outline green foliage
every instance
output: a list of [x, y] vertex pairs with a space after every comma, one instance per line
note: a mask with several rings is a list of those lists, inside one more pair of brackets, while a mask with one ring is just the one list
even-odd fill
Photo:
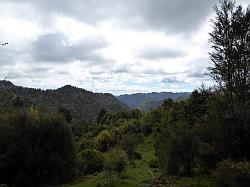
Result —
[[142, 141], [142, 137], [131, 134], [127, 134], [123, 136], [122, 137], [122, 138], [120, 142], [120, 146], [127, 154], [130, 160], [131, 159], [135, 159], [135, 146]]
[[217, 167], [214, 171], [212, 176], [214, 177], [215, 182], [218, 187], [248, 187], [250, 183], [250, 163], [248, 162], [237, 162], [230, 160], [225, 160], [223, 161], [218, 163]]
[[34, 108], [30, 107], [27, 111], [19, 112], [14, 112], [0, 115], [0, 135], [1, 139], [0, 144], [0, 182], [6, 183], [10, 185], [21, 186], [31, 186], [43, 184], [63, 183], [68, 182], [75, 176], [75, 145], [70, 127], [67, 125], [63, 119], [55, 115], [51, 116], [43, 114]]
[[105, 124], [109, 126], [119, 126], [123, 123], [130, 120], [135, 119], [133, 120], [138, 120], [142, 118], [143, 114], [140, 110], [136, 109], [129, 111], [124, 111], [113, 113], [107, 113], [102, 117], [101, 124]]
[[247, 103], [247, 97], [249, 100], [250, 80], [249, 82], [250, 72], [249, 70], [250, 66], [250, 49], [249, 44], [250, 38], [250, 34], [249, 30], [250, 26], [250, 11], [249, 7], [245, 12], [241, 6], [237, 6], [235, 1], [229, 0], [222, 0], [219, 7], [216, 6], [215, 9], [216, 16], [213, 22], [213, 30], [210, 34], [210, 42], [212, 43], [212, 47], [213, 51], [210, 54], [211, 59], [213, 64], [210, 68], [210, 75], [218, 82], [220, 86], [224, 87], [224, 92], [228, 97], [228, 101], [232, 107], [231, 110], [233, 110], [234, 100], [234, 96], [238, 96], [237, 97], [242, 105]]
[[15, 107], [22, 108], [24, 104], [23, 100], [18, 96], [16, 96], [15, 98], [14, 96], [12, 103], [13, 101], [13, 106]]
[[59, 108], [59, 111], [58, 112], [64, 116], [67, 122], [71, 122], [72, 121], [72, 117], [71, 112], [67, 109], [63, 107]]
[[177, 179], [175, 183], [177, 184], [174, 184], [178, 187], [215, 187], [215, 185], [213, 181], [210, 177], [206, 176], [202, 176], [202, 177], [183, 178]]
[[133, 119], [140, 119], [142, 116], [142, 112], [138, 109], [133, 109], [130, 113], [130, 118]]
[[106, 110], [102, 108], [98, 114], [97, 119], [97, 123], [100, 123], [102, 119], [105, 115], [107, 112]]
[[97, 136], [94, 141], [94, 144], [97, 149], [102, 152], [106, 152], [107, 151], [111, 148], [113, 144], [113, 140], [109, 131], [108, 130], [104, 130], [100, 132]]
[[155, 144], [155, 151], [160, 163], [160, 165], [164, 174], [175, 175], [180, 175], [189, 176], [194, 173], [194, 168], [199, 145], [197, 138], [192, 130], [191, 131], [188, 127], [179, 125], [180, 126], [173, 127], [176, 129], [165, 129], [160, 132], [156, 135]]
[[110, 151], [109, 151], [106, 156], [105, 159], [105, 168], [106, 172], [117, 172], [121, 177], [121, 173], [125, 171], [127, 167], [128, 163], [128, 159], [127, 154], [123, 151], [119, 149], [114, 149]]
[[211, 95], [210, 90], [200, 89], [201, 90], [197, 90], [193, 91], [189, 98], [188, 98], [186, 103], [183, 106], [183, 112], [184, 112], [181, 120], [182, 120], [190, 124], [193, 124], [199, 122], [203, 122], [204, 120], [204, 118], [208, 110], [208, 102], [209, 98]]
[[82, 175], [83, 174], [92, 174], [96, 172], [100, 172], [103, 168], [104, 162], [104, 158], [101, 152], [98, 151], [94, 149], [88, 149], [81, 151], [78, 155], [78, 166], [77, 164], [78, 170], [78, 174]]
[[6, 110], [13, 107], [13, 98], [20, 97], [23, 102], [23, 107], [25, 108], [31, 106], [31, 105], [36, 106], [43, 110], [47, 112], [58, 112], [59, 108], [65, 108], [71, 112], [72, 118], [74, 122], [95, 123], [99, 112], [103, 108], [110, 112], [126, 111], [128, 109], [126, 105], [122, 103], [114, 96], [110, 94], [95, 93], [79, 88], [68, 85], [58, 89], [54, 90], [44, 90], [31, 88], [27, 88], [15, 85], [8, 81], [0, 81], [0, 107], [1, 111]]
[[149, 167], [152, 168], [158, 168], [160, 164], [159, 165], [159, 160], [155, 158], [153, 159], [151, 159], [149, 163]]
[[157, 127], [161, 128], [165, 126], [165, 125], [169, 119], [170, 112], [169, 111], [162, 108], [157, 108], [159, 109], [153, 110], [149, 112], [144, 116], [142, 120], [143, 124], [146, 124], [150, 126], [151, 127]]
[[236, 159], [250, 159], [250, 152], [248, 147], [250, 146], [250, 138], [249, 140], [250, 132], [250, 113], [249, 106], [244, 107], [240, 106], [235, 108], [236, 109], [232, 116], [229, 114], [227, 108], [230, 106], [226, 100], [225, 96], [216, 94], [209, 100], [210, 109], [207, 115], [206, 119], [205, 124], [200, 124], [197, 128], [197, 132], [200, 137], [200, 141], [208, 145], [210, 152], [207, 156], [203, 154], [207, 161], [208, 161], [208, 165], [213, 166], [217, 160], [229, 158]]

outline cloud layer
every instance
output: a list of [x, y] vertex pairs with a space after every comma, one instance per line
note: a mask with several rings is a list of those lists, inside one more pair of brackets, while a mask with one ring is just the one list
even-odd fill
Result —
[[[208, 51], [209, 53], [208, 33], [211, 29], [209, 20], [213, 17], [212, 8], [217, 1], [213, 0], [202, 1], [198, 0], [107, 0], [42, 0], [0, 0], [2, 9], [0, 13], [0, 42], [8, 41], [9, 45], [0, 47], [0, 76], [4, 78], [7, 74], [10, 80], [19, 85], [43, 88], [56, 88], [66, 84], [70, 84], [98, 92], [110, 92], [114, 94], [159, 91], [191, 91], [202, 83], [211, 84], [211, 80], [205, 75], [209, 62]], [[247, 0], [238, 1], [246, 6]]]

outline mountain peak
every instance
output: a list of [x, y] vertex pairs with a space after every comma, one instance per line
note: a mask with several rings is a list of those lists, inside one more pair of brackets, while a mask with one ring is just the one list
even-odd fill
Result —
[[15, 85], [11, 82], [6, 80], [1, 80], [0, 83], [0, 85], [5, 86], [13, 86]]

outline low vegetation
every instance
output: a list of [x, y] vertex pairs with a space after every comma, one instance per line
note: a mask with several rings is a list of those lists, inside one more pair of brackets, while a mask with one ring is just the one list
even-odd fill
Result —
[[75, 121], [70, 109], [64, 106], [54, 110], [45, 110], [32, 102], [28, 102], [22, 94], [18, 95], [7, 94], [9, 90], [2, 90], [0, 118], [0, 184], [10, 186], [64, 186], [68, 187], [107, 186], [157, 186], [190, 187], [247, 187], [250, 183], [250, 84], [250, 76], [249, 72], [250, 52], [249, 48], [250, 36], [250, 12], [230, 1], [221, 1], [221, 7], [214, 8], [217, 16], [214, 22], [214, 31], [210, 34], [213, 51], [210, 55], [213, 63], [210, 69], [210, 74], [219, 85], [212, 88], [208, 88], [204, 86], [192, 92], [188, 99], [175, 101], [171, 99], [167, 99], [156, 109], [145, 112], [135, 109], [112, 112], [98, 105], [98, 112], [95, 111], [95, 123], [91, 123]]

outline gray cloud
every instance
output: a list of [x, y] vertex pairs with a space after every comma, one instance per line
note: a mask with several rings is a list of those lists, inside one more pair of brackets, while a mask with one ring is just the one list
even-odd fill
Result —
[[37, 9], [37, 11], [44, 13], [47, 16], [52, 13], [72, 17], [89, 24], [96, 24], [111, 18], [115, 18], [128, 27], [138, 27], [150, 29], [162, 29], [169, 32], [183, 32], [195, 30], [209, 14], [213, 5], [218, 1], [214, 0], [208, 0], [204, 1], [198, 0], [138, 0], [88, 0], [83, 1], [79, 0], [41, 0], [25, 0], [21, 1], [17, 0], [8, 0], [8, 2], [25, 3], [30, 4]]
[[8, 64], [10, 64], [8, 65], [12, 64], [20, 59], [24, 59], [23, 58], [25, 54], [22, 50], [10, 47], [11, 44], [4, 46], [1, 45], [0, 48], [0, 66]]
[[204, 72], [198, 71], [194, 72], [192, 72], [188, 74], [188, 77], [193, 78], [205, 78], [207, 76]]
[[163, 83], [172, 84], [184, 83], [184, 82], [179, 80], [175, 77], [171, 77], [169, 78], [164, 78], [162, 81]]
[[101, 55], [97, 54], [95, 50], [103, 48], [107, 46], [108, 45], [103, 38], [99, 37], [95, 38], [87, 38], [81, 41], [76, 44], [70, 44], [70, 42], [67, 37], [59, 33], [54, 33], [56, 34], [49, 34], [41, 35], [37, 40], [33, 42], [32, 47], [31, 55], [34, 59], [34, 61], [39, 62], [62, 62], [62, 63], [74, 61], [74, 60], [98, 62], [102, 62], [104, 59]]
[[115, 67], [110, 71], [113, 73], [118, 73], [116, 74], [125, 73], [132, 73], [131, 66], [130, 68], [127, 64], [127, 66], [123, 65], [124, 66], [119, 66]]
[[142, 50], [141, 55], [140, 53], [138, 57], [141, 58], [151, 60], [156, 60], [166, 58], [166, 59], [173, 58], [181, 57], [185, 55], [185, 53], [184, 52], [171, 49], [166, 49], [160, 48], [162, 49], [157, 48], [154, 48], [150, 49], [146, 49]]

